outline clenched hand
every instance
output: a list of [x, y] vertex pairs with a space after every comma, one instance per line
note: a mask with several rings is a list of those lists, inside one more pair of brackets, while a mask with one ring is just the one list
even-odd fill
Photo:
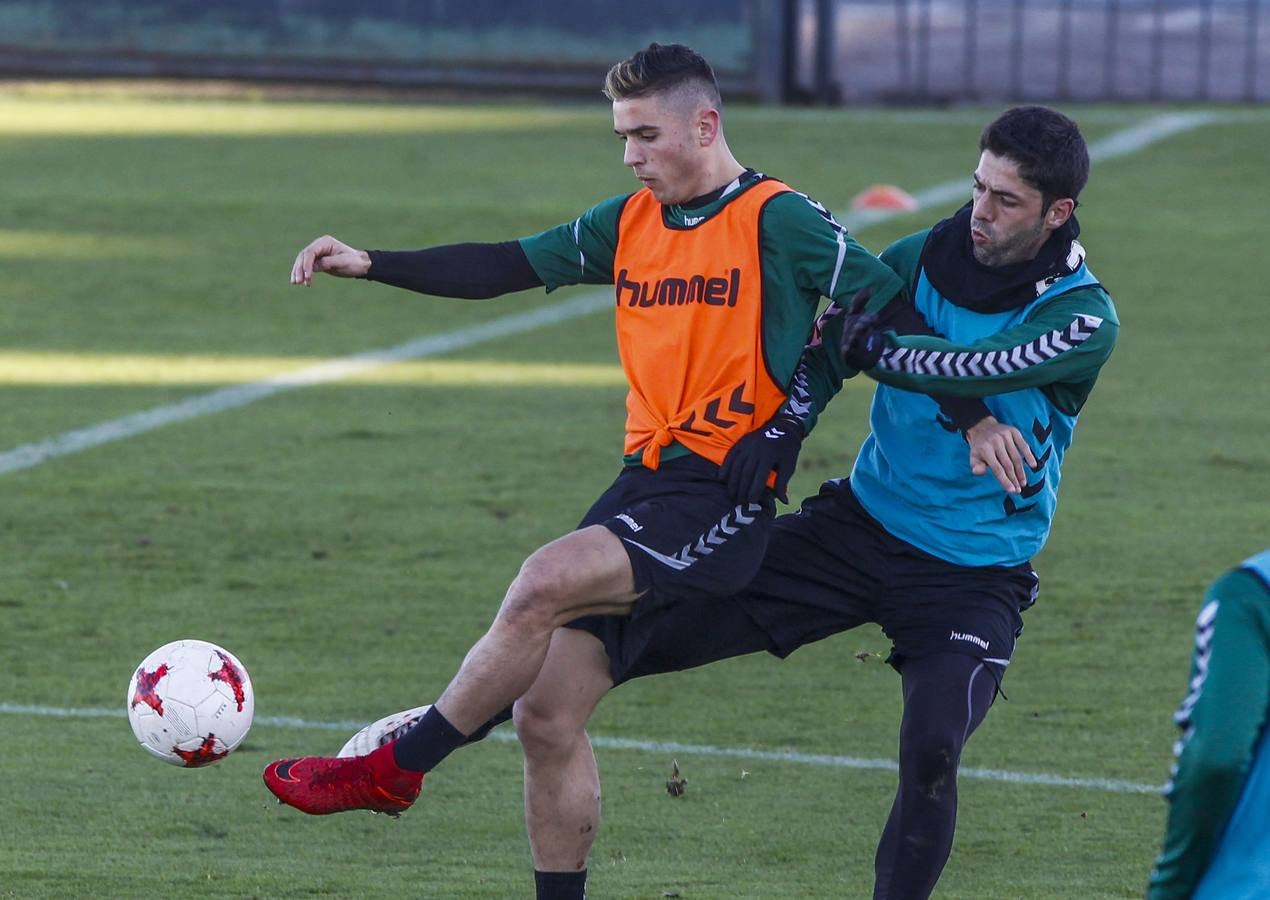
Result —
[[365, 251], [356, 249], [328, 235], [324, 235], [311, 243], [298, 253], [292, 268], [290, 279], [291, 284], [311, 286], [314, 272], [323, 272], [339, 277], [362, 277], [370, 270], [370, 257]]

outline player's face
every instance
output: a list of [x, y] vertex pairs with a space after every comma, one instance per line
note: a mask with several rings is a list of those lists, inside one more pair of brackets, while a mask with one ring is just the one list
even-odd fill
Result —
[[1020, 177], [1017, 163], [984, 150], [974, 173], [973, 203], [971, 223], [971, 237], [974, 256], [981, 264], [994, 267], [1020, 262], [1034, 258], [1054, 228], [1052, 216], [1042, 209], [1042, 193]]
[[613, 104], [614, 131], [624, 144], [624, 164], [632, 169], [640, 182], [651, 190], [657, 200], [664, 204], [682, 203], [709, 191], [715, 186], [702, 183], [707, 179], [706, 155], [697, 128], [697, 111], [692, 104], [685, 104], [666, 94], [617, 100]]

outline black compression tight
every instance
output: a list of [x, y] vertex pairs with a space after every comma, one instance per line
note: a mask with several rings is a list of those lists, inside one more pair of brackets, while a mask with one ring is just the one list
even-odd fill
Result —
[[956, 775], [962, 750], [969, 736], [982, 721], [995, 696], [998, 684], [986, 665], [968, 654], [943, 653], [905, 662], [901, 671], [904, 705], [899, 748], [899, 787], [876, 853], [874, 900], [925, 900], [933, 890], [951, 851], [957, 811]]

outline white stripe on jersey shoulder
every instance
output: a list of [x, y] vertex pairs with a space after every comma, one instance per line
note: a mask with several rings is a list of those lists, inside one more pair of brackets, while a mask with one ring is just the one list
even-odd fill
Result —
[[829, 288], [828, 295], [831, 299], [835, 297], [837, 284], [845, 259], [846, 250], [845, 237], [845, 231], [840, 228], [835, 231], [837, 246], [837, 256]]
[[845, 259], [847, 229], [837, 221], [833, 215], [824, 205], [805, 194], [791, 188], [791, 192], [802, 198], [833, 228], [838, 248], [834, 269], [829, 288], [828, 295], [832, 299]]
[[575, 245], [578, 249], [579, 259], [580, 273], [585, 276], [585, 256], [580, 243], [580, 236], [581, 216], [574, 221], [573, 234]]
[[846, 233], [846, 228], [840, 223], [836, 219], [833, 215], [824, 205], [805, 194], [801, 192], [791, 189], [791, 192], [802, 198], [823, 218], [837, 231], [842, 233]]

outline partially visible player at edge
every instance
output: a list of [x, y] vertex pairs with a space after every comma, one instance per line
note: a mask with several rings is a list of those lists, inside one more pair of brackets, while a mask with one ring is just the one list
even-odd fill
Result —
[[1176, 762], [1166, 792], [1170, 806], [1163, 846], [1150, 877], [1147, 900], [1262, 900], [1270, 895], [1270, 735], [1266, 734], [1270, 715], [1270, 547], [1249, 558], [1217, 579], [1207, 592], [1197, 618], [1188, 692], [1174, 718], [1182, 733], [1175, 746]]
[[[312, 242], [296, 259], [290, 280], [307, 286], [316, 272], [366, 278], [434, 295], [479, 298], [536, 287], [586, 283], [615, 285], [618, 346], [629, 385], [624, 470], [572, 532], [530, 554], [507, 592], [492, 626], [469, 652], [456, 676], [418, 724], [398, 740], [362, 758], [285, 758], [265, 768], [265, 782], [280, 800], [313, 814], [365, 808], [394, 814], [410, 806], [420, 791], [422, 776], [524, 694], [542, 671], [554, 673], [553, 684], [582, 671], [594, 682], [610, 669], [601, 642], [584, 630], [556, 628], [588, 614], [619, 615], [699, 598], [735, 594], [753, 577], [764, 552], [778, 496], [792, 471], [799, 441], [782, 440], [798, 422], [778, 418], [822, 295], [843, 303], [860, 293], [884, 303], [903, 289], [898, 276], [855, 242], [824, 208], [784, 184], [737, 163], [724, 138], [717, 85], [707, 62], [686, 47], [653, 45], [614, 67], [606, 82], [616, 134], [643, 189], [596, 205], [574, 221], [514, 242], [454, 245], [409, 252], [360, 251], [328, 236]], [[558, 874], [539, 864], [538, 882], [585, 883], [571, 860]], [[719, 465], [744, 435], [744, 452], [730, 456], [731, 470], [722, 474]]]

